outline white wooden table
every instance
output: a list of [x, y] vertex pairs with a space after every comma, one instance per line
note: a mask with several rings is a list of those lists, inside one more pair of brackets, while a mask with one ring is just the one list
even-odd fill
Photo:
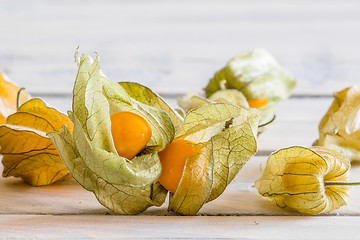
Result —
[[[73, 180], [35, 189], [15, 178], [0, 179], [0, 238], [22, 239], [27, 238], [230, 238], [257, 239], [356, 239], [360, 231], [360, 188], [354, 188], [348, 205], [328, 215], [306, 216], [282, 210], [258, 195], [252, 185], [260, 175], [260, 166], [264, 166], [269, 153], [280, 148], [294, 145], [309, 146], [318, 136], [317, 125], [332, 101], [332, 93], [359, 82], [360, 76], [360, 2], [356, 0], [296, 1], [277, 0], [273, 1], [189, 1], [70, 1], [21, 0], [13, 1], [0, 0], [0, 71], [5, 73], [20, 86], [24, 86], [36, 97], [41, 97], [51, 105], [63, 111], [71, 109], [71, 89], [77, 72], [73, 57], [76, 47], [80, 45], [80, 52], [91, 53], [96, 51], [100, 54], [102, 68], [109, 78], [115, 81], [136, 81], [148, 86], [164, 96], [171, 105], [176, 106], [176, 98], [188, 91], [200, 91], [214, 72], [220, 68], [234, 55], [260, 47], [267, 49], [298, 79], [298, 85], [291, 98], [276, 108], [277, 118], [259, 138], [259, 152], [244, 167], [222, 196], [203, 207], [197, 216], [189, 217], [175, 216], [166, 212], [166, 202], [161, 208], [151, 208], [139, 216], [118, 216], [100, 205], [92, 194], [83, 189]], [[352, 180], [360, 181], [360, 164], [352, 164]]]

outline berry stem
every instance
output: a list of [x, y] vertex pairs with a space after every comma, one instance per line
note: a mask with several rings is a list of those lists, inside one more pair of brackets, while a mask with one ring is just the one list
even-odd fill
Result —
[[20, 99], [21, 93], [24, 89], [25, 91], [25, 88], [20, 88], [17, 94], [17, 110], [19, 108], [21, 104], [20, 103]]
[[324, 184], [326, 186], [353, 186], [360, 185], [360, 182], [346, 182], [330, 181], [325, 181]]
[[263, 124], [259, 125], [258, 124], [258, 128], [263, 127], [271, 123], [275, 120], [276, 116], [275, 113], [273, 117], [273, 118], [267, 122]]

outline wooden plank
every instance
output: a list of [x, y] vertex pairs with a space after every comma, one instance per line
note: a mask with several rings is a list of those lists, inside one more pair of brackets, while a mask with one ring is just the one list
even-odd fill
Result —
[[[114, 214], [102, 206], [98, 203], [93, 194], [85, 190], [73, 180], [58, 183], [44, 187], [32, 187], [26, 184], [19, 179], [9, 178], [4, 179], [0, 179], [0, 214], [17, 214], [36, 215], [40, 214], [71, 215], [97, 215]], [[268, 199], [261, 197], [253, 186], [255, 180], [259, 178], [266, 162], [267, 157], [253, 157], [243, 168], [232, 183], [228, 187], [224, 193], [217, 199], [209, 203], [205, 204], [198, 214], [208, 216], [220, 215], [227, 216], [244, 216], [248, 215], [253, 216], [262, 215], [275, 216], [287, 216], [302, 215], [296, 213], [287, 211], [277, 207]], [[347, 205], [329, 215], [360, 216], [360, 191], [355, 186], [348, 205]], [[141, 215], [173, 215], [167, 212], [167, 202], [161, 207], [152, 207]], [[360, 179], [360, 164], [352, 168], [352, 180], [356, 181]]]
[[97, 238], [106, 239], [170, 239], [244, 239], [355, 239], [360, 232], [358, 222], [358, 217], [303, 217], [268, 217], [260, 216], [230, 217], [209, 216], [205, 217], [182, 217], [178, 216], [174, 217], [156, 216], [103, 216], [99, 215], [79, 216], [63, 216], [15, 215], [0, 215], [0, 228], [1, 238], [13, 238], [20, 239], [24, 238], [49, 239], [83, 239]]

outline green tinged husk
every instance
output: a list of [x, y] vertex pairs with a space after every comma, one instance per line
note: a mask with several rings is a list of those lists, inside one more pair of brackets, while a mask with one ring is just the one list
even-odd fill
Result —
[[171, 194], [169, 206], [169, 210], [184, 215], [193, 215], [197, 213], [204, 203], [211, 201], [218, 197], [225, 189], [227, 185], [231, 182], [243, 166], [255, 153], [257, 149], [257, 144], [258, 116], [250, 111], [228, 103], [217, 103], [213, 104], [204, 105], [189, 112], [185, 117], [183, 127], [176, 133], [176, 139], [185, 139], [197, 143], [196, 147], [201, 149], [201, 153], [193, 156], [187, 159], [182, 177], [175, 193]]
[[[98, 56], [93, 63], [88, 55], [83, 55], [81, 59], [77, 58], [79, 68], [74, 87], [73, 96], [73, 110], [68, 113], [74, 124], [74, 131], [72, 135], [64, 126], [59, 133], [48, 133], [60, 154], [62, 159], [74, 178], [86, 189], [93, 192], [101, 204], [114, 211], [121, 214], [137, 214], [145, 211], [149, 206], [162, 206], [167, 194], [167, 190], [163, 188], [157, 180], [161, 172], [161, 166], [157, 152], [162, 150], [175, 138], [193, 141], [196, 147], [202, 150], [200, 154], [196, 154], [187, 159], [182, 177], [177, 190], [170, 200], [169, 210], [180, 214], [189, 215], [196, 214], [203, 204], [214, 199], [219, 196], [245, 163], [256, 151], [256, 138], [258, 122], [258, 116], [253, 112], [228, 103], [209, 104], [190, 111], [184, 119], [158, 96], [149, 89], [139, 84], [124, 82], [118, 84], [107, 79], [100, 69]], [[120, 111], [128, 111], [139, 115], [148, 121], [152, 130], [152, 136], [145, 149], [130, 161], [117, 155], [111, 133], [110, 115]], [[191, 174], [200, 170], [204, 171], [195, 178]], [[186, 187], [190, 182], [192, 187]]]
[[[135, 214], [143, 211], [148, 207], [154, 205], [160, 206], [165, 199], [167, 191], [156, 181], [161, 172], [161, 165], [157, 152], [165, 148], [173, 139], [175, 132], [174, 122], [179, 122], [178, 115], [155, 94], [149, 94], [150, 90], [138, 84], [132, 86], [131, 92], [148, 92], [151, 101], [159, 103], [154, 107], [130, 97], [126, 90], [120, 85], [107, 79], [100, 71], [98, 56], [93, 63], [88, 55], [83, 55], [79, 62], [79, 68], [74, 87], [73, 98], [73, 112], [69, 111], [69, 116], [74, 123], [74, 132], [72, 136], [64, 127], [59, 134], [50, 132], [49, 136], [53, 141], [66, 165], [73, 176], [83, 187], [93, 192], [102, 204], [118, 213], [127, 214]], [[143, 152], [130, 161], [118, 155], [115, 149], [110, 130], [111, 126], [110, 117], [114, 112], [127, 111], [140, 115], [150, 123], [152, 131], [152, 135], [150, 140]], [[174, 117], [173, 121], [170, 116]]]
[[[266, 125], [273, 120], [275, 116], [273, 110], [278, 101], [286, 99], [290, 95], [291, 91], [296, 85], [295, 79], [279, 65], [273, 57], [269, 53], [262, 49], [255, 49], [254, 51], [237, 56], [230, 60], [225, 67], [215, 73], [214, 77], [209, 82], [205, 89], [205, 96], [203, 97], [196, 93], [189, 93], [178, 100], [178, 104], [185, 112], [202, 105], [217, 102], [229, 102], [238, 106], [250, 109], [247, 100], [262, 99], [266, 98], [267, 104], [257, 109], [259, 117], [260, 125]], [[259, 128], [260, 133], [264, 128]]]
[[206, 88], [205, 87], [206, 96], [209, 97], [217, 91], [222, 89], [223, 84], [226, 89], [236, 89], [240, 91], [245, 95], [246, 99], [254, 99], [267, 98], [269, 103], [285, 99], [289, 96], [291, 91], [295, 87], [296, 82], [292, 76], [280, 66], [274, 58], [266, 51], [262, 49], [255, 49], [254, 51], [237, 56], [231, 59], [224, 68], [215, 73], [214, 77], [209, 82]]
[[281, 149], [271, 154], [268, 159], [262, 176], [255, 182], [255, 186], [261, 195], [270, 199], [279, 207], [290, 209], [306, 214], [315, 214], [328, 213], [339, 208], [347, 203], [351, 189], [347, 185], [350, 173], [350, 162], [342, 155], [334, 150], [321, 147], [315, 147], [307, 148], [296, 146], [287, 148]]

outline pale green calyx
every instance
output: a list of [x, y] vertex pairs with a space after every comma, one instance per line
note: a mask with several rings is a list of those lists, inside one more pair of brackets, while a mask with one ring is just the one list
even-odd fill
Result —
[[295, 79], [284, 69], [276, 61], [268, 52], [263, 49], [255, 49], [254, 51], [237, 56], [231, 59], [224, 68], [215, 73], [214, 77], [209, 82], [205, 90], [208, 97], [217, 91], [225, 87], [227, 89], [237, 89], [243, 93], [247, 99], [257, 99], [266, 98], [269, 103], [285, 99], [290, 95], [291, 90], [295, 87], [296, 83]]

